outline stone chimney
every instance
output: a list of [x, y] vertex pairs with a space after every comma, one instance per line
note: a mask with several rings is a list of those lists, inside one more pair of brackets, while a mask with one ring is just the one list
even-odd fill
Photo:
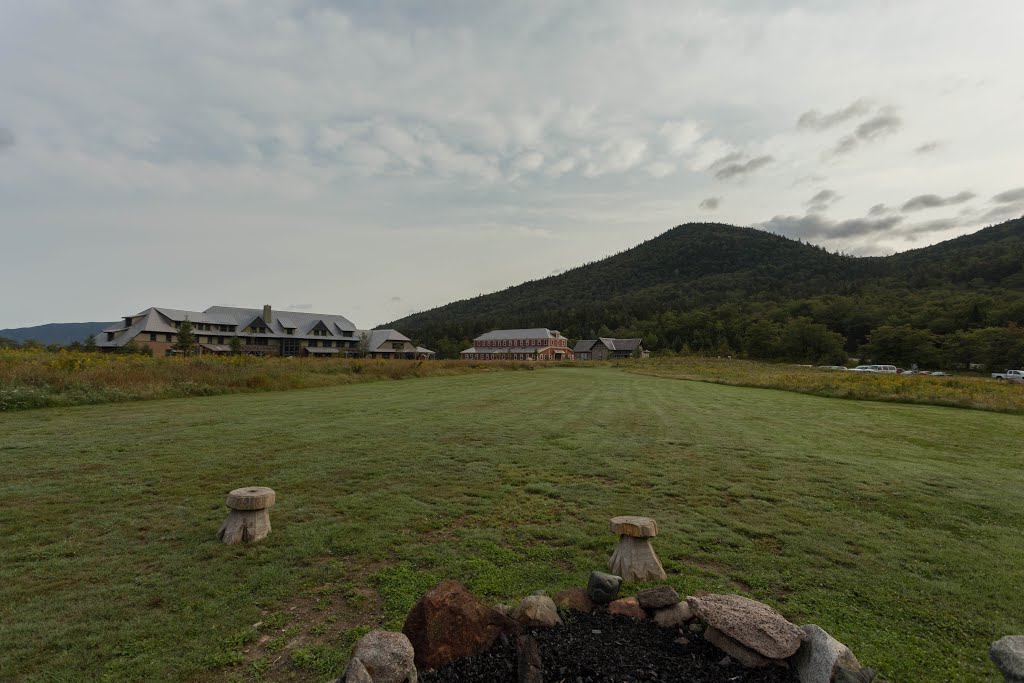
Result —
[[263, 306], [263, 320], [269, 325], [273, 323], [272, 310], [271, 305], [267, 304]]

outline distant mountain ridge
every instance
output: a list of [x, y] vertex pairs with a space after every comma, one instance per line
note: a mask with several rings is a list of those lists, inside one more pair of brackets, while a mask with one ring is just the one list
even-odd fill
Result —
[[[986, 325], [1024, 324], [1024, 217], [931, 246], [883, 257], [854, 257], [830, 252], [821, 247], [760, 230], [715, 223], [693, 223], [678, 226], [625, 252], [556, 275], [418, 313], [387, 323], [448, 356], [475, 336], [491, 328], [554, 327], [573, 339], [601, 336], [645, 336], [654, 347], [710, 351], [710, 347], [735, 350], [742, 347], [743, 326], [759, 319], [781, 323], [794, 317], [806, 317], [842, 335], [850, 353], [864, 343], [872, 330], [882, 325], [905, 325], [942, 334]], [[689, 319], [698, 313], [713, 316], [713, 321]]]
[[98, 334], [103, 328], [113, 326], [116, 322], [52, 323], [29, 327], [0, 329], [0, 338], [5, 338], [20, 342], [33, 340], [45, 345], [55, 344], [68, 345], [75, 341], [82, 341], [91, 335]]

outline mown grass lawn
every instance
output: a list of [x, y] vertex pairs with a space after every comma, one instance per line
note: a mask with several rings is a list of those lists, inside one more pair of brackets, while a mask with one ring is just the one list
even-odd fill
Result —
[[[630, 513], [654, 516], [661, 531], [654, 545], [679, 591], [729, 590], [763, 599], [799, 623], [819, 623], [892, 681], [998, 681], [986, 655], [989, 642], [1002, 635], [1024, 631], [1024, 544], [1024, 422], [1020, 417], [979, 411], [821, 398], [785, 392], [647, 377], [612, 369], [567, 368], [527, 373], [488, 373], [320, 389], [40, 410], [0, 416], [0, 680], [325, 680], [343, 666], [349, 645], [366, 626], [399, 627], [410, 604], [437, 579], [454, 576], [493, 602], [509, 602], [540, 587], [552, 591], [583, 583], [592, 568], [602, 568], [617, 540], [606, 531], [608, 517]], [[253, 547], [226, 547], [215, 541], [227, 490], [249, 484], [271, 485], [278, 493], [270, 539]]]

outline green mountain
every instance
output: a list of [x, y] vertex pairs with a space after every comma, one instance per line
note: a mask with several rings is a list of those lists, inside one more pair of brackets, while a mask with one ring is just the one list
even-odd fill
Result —
[[116, 322], [85, 322], [83, 323], [53, 323], [29, 327], [18, 328], [0, 329], [0, 339], [7, 339], [21, 343], [31, 340], [46, 345], [54, 344], [67, 345], [75, 341], [82, 341], [87, 337], [98, 333], [102, 329], [112, 326]]
[[[842, 353], [883, 355], [899, 363], [918, 362], [956, 367], [970, 362], [1001, 363], [970, 337], [985, 329], [1007, 330], [1011, 338], [1024, 321], [1024, 217], [928, 247], [885, 257], [852, 257], [764, 231], [721, 224], [684, 224], [622, 253], [546, 278], [408, 316], [389, 324], [448, 357], [458, 353], [475, 335], [493, 328], [551, 327], [574, 339], [601, 336], [642, 336], [652, 350], [818, 361], [839, 357]], [[919, 349], [877, 348], [886, 335], [924, 345]], [[1013, 342], [1001, 356], [1016, 353]]]

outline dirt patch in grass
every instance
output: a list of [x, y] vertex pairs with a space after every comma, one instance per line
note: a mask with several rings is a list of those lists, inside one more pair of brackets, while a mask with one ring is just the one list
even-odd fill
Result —
[[[242, 649], [240, 661], [216, 672], [215, 679], [227, 681], [287, 681], [317, 679], [340, 675], [357, 640], [370, 629], [366, 624], [380, 623], [384, 617], [379, 593], [367, 584], [369, 577], [383, 567], [384, 563], [369, 563], [354, 571], [349, 582], [341, 583], [332, 582], [313, 586], [299, 595], [284, 600], [274, 607], [261, 610], [260, 620], [249, 626], [251, 633]], [[210, 680], [210, 673], [192, 680]]]

